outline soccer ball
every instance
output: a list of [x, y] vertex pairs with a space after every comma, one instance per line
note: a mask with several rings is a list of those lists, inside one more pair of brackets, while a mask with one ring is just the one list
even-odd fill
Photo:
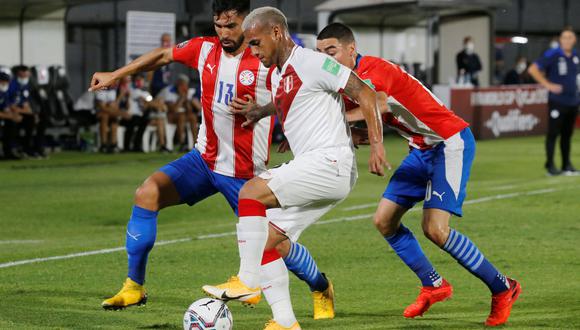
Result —
[[191, 304], [185, 313], [183, 321], [184, 330], [202, 329], [213, 330], [231, 330], [233, 326], [233, 320], [232, 315], [226, 304], [222, 301], [209, 298], [202, 298]]

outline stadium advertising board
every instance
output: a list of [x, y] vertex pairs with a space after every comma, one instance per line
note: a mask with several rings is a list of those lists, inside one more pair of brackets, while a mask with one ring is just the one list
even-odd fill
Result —
[[547, 127], [548, 90], [536, 85], [520, 85], [512, 87], [505, 86], [489, 88], [469, 89], [451, 89], [450, 98], [451, 109], [471, 124], [475, 137], [479, 139], [490, 139], [504, 137], [539, 135], [545, 134]]

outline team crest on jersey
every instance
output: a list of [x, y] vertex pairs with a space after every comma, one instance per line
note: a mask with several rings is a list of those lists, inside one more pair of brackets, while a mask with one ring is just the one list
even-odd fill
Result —
[[255, 80], [255, 76], [253, 72], [249, 70], [243, 70], [239, 75], [239, 80], [242, 85], [247, 86], [251, 85], [254, 81]]
[[189, 42], [189, 40], [185, 40], [187, 41], [184, 41], [178, 44], [177, 47], [179, 49], [180, 49], [186, 46]]
[[292, 91], [293, 87], [293, 77], [291, 76], [288, 76], [283, 79], [284, 84], [284, 90], [286, 94], [288, 94]]

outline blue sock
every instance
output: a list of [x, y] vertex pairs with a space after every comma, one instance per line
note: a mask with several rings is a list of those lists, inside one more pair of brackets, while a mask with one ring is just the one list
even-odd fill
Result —
[[423, 286], [438, 286], [442, 284], [442, 279], [425, 255], [420, 246], [418, 241], [410, 230], [402, 224], [401, 224], [396, 234], [385, 238], [392, 248], [403, 261], [419, 278]]
[[328, 287], [328, 280], [320, 272], [315, 262], [307, 248], [300, 244], [292, 241], [289, 253], [284, 259], [287, 268], [295, 274], [300, 279], [306, 282], [309, 286], [311, 291], [318, 291], [320, 292], [325, 291]]
[[134, 204], [130, 220], [127, 226], [126, 239], [126, 249], [128, 256], [128, 277], [134, 281], [142, 285], [144, 282], [148, 255], [154, 245], [157, 229], [157, 218], [158, 212], [144, 209]]
[[481, 279], [489, 288], [492, 294], [503, 292], [509, 288], [509, 284], [505, 276], [498, 272], [496, 268], [489, 262], [470, 239], [462, 234], [452, 229], [451, 230], [449, 236], [443, 248], [447, 252], [453, 257], [465, 268], [477, 277]]

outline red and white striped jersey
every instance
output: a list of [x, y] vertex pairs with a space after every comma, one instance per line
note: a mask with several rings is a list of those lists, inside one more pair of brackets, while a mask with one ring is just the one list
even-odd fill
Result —
[[282, 125], [290, 147], [295, 156], [317, 149], [351, 146], [351, 142], [348, 128], [344, 114], [344, 104], [340, 93], [347, 83], [351, 70], [335, 61], [330, 57], [321, 53], [295, 46], [280, 71], [276, 70], [272, 75], [272, 97], [277, 110], [277, 115]]
[[176, 45], [173, 50], [173, 59], [199, 71], [201, 86], [202, 120], [197, 142], [195, 147], [201, 154], [210, 169], [219, 174], [239, 178], [251, 178], [265, 171], [269, 156], [269, 149], [274, 123], [274, 117], [265, 118], [251, 127], [242, 128], [241, 124], [246, 120], [244, 116], [231, 114], [228, 105], [234, 98], [249, 95], [261, 106], [270, 102], [271, 94], [267, 85], [272, 71], [262, 65], [258, 58], [252, 55], [249, 48], [237, 56], [232, 56], [223, 51], [218, 37], [198, 37]]
[[[416, 79], [404, 71], [397, 65], [383, 59], [371, 56], [358, 56], [355, 70], [359, 77], [378, 92], [385, 92], [388, 96], [389, 113], [383, 114], [383, 122], [397, 130], [399, 134], [409, 141], [411, 147], [423, 150], [428, 149], [454, 135], [470, 125], [444, 106], [441, 101]], [[347, 109], [357, 106], [347, 100]]]

